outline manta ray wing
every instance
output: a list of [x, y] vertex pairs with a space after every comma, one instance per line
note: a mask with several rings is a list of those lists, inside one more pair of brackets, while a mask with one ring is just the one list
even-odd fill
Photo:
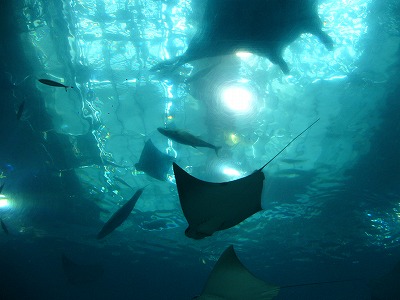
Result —
[[196, 239], [200, 239], [211, 235], [216, 231], [227, 229], [232, 227], [238, 224], [250, 216], [261, 210], [261, 195], [263, 186], [264, 174], [259, 170], [250, 175], [240, 179], [232, 181], [219, 183], [214, 183], [201, 180], [194, 177], [186, 172], [174, 162], [173, 165], [180, 202], [184, 215], [188, 222], [189, 226], [185, 233], [189, 237]]
[[201, 296], [197, 299], [214, 299], [247, 300], [267, 300], [275, 298], [279, 292], [279, 287], [271, 284], [268, 284], [257, 278], [247, 270], [247, 269], [240, 261], [236, 255], [233, 246], [229, 246], [220, 257], [209, 276]]

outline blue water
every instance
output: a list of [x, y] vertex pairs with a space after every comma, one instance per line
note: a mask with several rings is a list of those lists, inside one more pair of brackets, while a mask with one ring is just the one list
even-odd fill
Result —
[[[141, 1], [32, 1], [2, 4], [0, 62], [0, 186], [4, 183], [0, 198], [0, 216], [10, 232], [0, 231], [0, 299], [189, 299], [201, 293], [209, 274], [222, 252], [232, 243], [243, 264], [261, 280], [281, 286], [345, 280], [350, 281], [282, 288], [276, 299], [371, 299], [373, 282], [389, 272], [400, 259], [400, 174], [399, 5], [396, 0], [319, 1], [318, 11], [324, 29], [334, 41], [334, 49], [329, 52], [312, 34], [301, 35], [282, 53], [291, 71], [287, 76], [266, 58], [250, 53], [198, 60], [161, 75], [148, 70], [157, 63], [183, 54], [196, 31], [203, 27], [204, 2], [191, 0]], [[160, 151], [173, 157], [177, 163], [198, 178], [215, 182], [230, 181], [250, 174], [261, 167], [301, 131], [319, 117], [319, 122], [264, 169], [265, 178], [262, 199], [263, 210], [238, 225], [201, 240], [188, 239], [184, 234], [187, 224], [180, 207], [172, 167], [161, 181], [135, 169], [146, 141], [150, 138]], [[148, 186], [123, 225], [101, 241], [95, 236], [108, 218], [132, 196], [134, 191], [122, 183], [121, 179], [135, 189]], [[72, 285], [62, 267], [62, 253], [79, 265], [100, 265], [103, 271], [94, 282]], [[212, 149], [190, 147], [173, 142], [156, 131], [158, 127], [184, 129], [221, 148], [218, 157]], [[396, 278], [375, 292], [382, 299], [398, 299]], [[39, 78], [51, 79], [73, 87], [66, 90], [40, 84]], [[21, 119], [15, 117], [22, 102], [24, 107]], [[196, 78], [196, 73], [208, 68], [207, 72]]]

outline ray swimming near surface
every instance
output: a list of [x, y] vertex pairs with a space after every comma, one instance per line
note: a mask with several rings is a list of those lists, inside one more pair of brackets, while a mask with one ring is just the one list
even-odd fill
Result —
[[143, 192], [145, 188], [145, 187], [142, 188], [137, 190], [130, 200], [125, 203], [122, 207], [118, 209], [104, 225], [100, 231], [97, 236], [97, 239], [101, 239], [108, 235], [112, 232], [124, 222], [130, 214], [134, 207], [137, 201]]
[[215, 146], [193, 135], [188, 132], [181, 130], [174, 130], [161, 128], [157, 128], [158, 131], [165, 136], [177, 142], [182, 144], [191, 146], [195, 148], [200, 147], [208, 148], [213, 149], [216, 153], [218, 156], [218, 153], [221, 148], [220, 146]]
[[67, 86], [58, 82], [52, 80], [46, 79], [39, 79], [37, 80], [43, 84], [50, 86], [56, 87], [60, 87], [65, 88], [66, 93], [68, 89], [69, 88], [73, 88], [73, 86]]
[[226, 182], [216, 183], [209, 182], [198, 179], [186, 172], [174, 162], [173, 167], [181, 207], [184, 215], [189, 225], [185, 232], [185, 236], [195, 239], [202, 239], [213, 234], [214, 232], [230, 228], [240, 223], [252, 215], [262, 210], [261, 203], [261, 196], [265, 177], [262, 170], [290, 145], [293, 142], [314, 125], [319, 119], [315, 121], [293, 139], [271, 159], [259, 169], [247, 176], [236, 180]]
[[285, 74], [289, 74], [289, 67], [282, 57], [283, 50], [304, 33], [310, 33], [316, 36], [329, 50], [333, 49], [333, 42], [327, 33], [322, 31], [322, 23], [318, 14], [318, 5], [316, 0], [268, 0], [208, 0], [200, 29], [190, 42], [185, 53], [180, 56], [162, 62], [154, 66], [151, 70], [156, 71], [168, 69], [173, 70], [186, 63], [204, 58], [235, 54], [239, 51], [246, 51], [267, 58], [274, 64], [278, 65]]
[[171, 168], [171, 164], [174, 160], [173, 157], [166, 154], [157, 149], [152, 142], [150, 138], [145, 144], [140, 157], [139, 162], [135, 164], [136, 170], [145, 172], [145, 173], [154, 178], [165, 182], [168, 172]]
[[62, 267], [65, 274], [69, 283], [75, 285], [84, 285], [92, 283], [98, 281], [102, 276], [104, 271], [102, 265], [92, 264], [78, 264], [70, 259], [64, 254], [62, 254]]

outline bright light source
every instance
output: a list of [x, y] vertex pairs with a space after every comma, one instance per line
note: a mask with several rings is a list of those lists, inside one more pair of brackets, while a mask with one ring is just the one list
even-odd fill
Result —
[[235, 169], [228, 167], [224, 167], [222, 170], [224, 174], [230, 176], [239, 177], [241, 175], [240, 172]]
[[0, 208], [8, 207], [9, 205], [8, 199], [4, 196], [5, 195], [0, 194]]
[[252, 56], [252, 53], [243, 51], [238, 51], [237, 53], [236, 51], [236, 56], [242, 59], [246, 59]]
[[248, 112], [252, 106], [252, 103], [254, 99], [252, 92], [243, 86], [235, 85], [229, 86], [224, 88], [221, 94], [223, 103], [230, 109], [239, 112]]

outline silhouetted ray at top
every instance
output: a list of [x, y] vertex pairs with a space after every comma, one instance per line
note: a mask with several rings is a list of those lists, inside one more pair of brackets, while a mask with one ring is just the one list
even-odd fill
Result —
[[285, 74], [289, 74], [289, 67], [282, 57], [283, 50], [303, 33], [310, 33], [316, 36], [325, 46], [330, 51], [333, 47], [333, 41], [322, 29], [322, 23], [318, 15], [318, 5], [316, 0], [212, 0], [208, 1], [200, 29], [191, 41], [185, 53], [180, 56], [162, 62], [154, 66], [151, 70], [162, 70], [169, 67], [171, 71], [186, 63], [204, 58], [235, 54], [239, 51], [247, 51], [267, 58], [273, 63], [278, 65]]
[[186, 236], [195, 239], [201, 239], [211, 235], [215, 232], [233, 227], [257, 212], [262, 210], [261, 205], [261, 194], [265, 177], [262, 170], [281, 153], [294, 141], [315, 124], [319, 118], [299, 134], [293, 139], [269, 161], [263, 166], [250, 175], [233, 181], [218, 183], [207, 182], [196, 178], [186, 172], [174, 162], [173, 166], [180, 203], [185, 217], [189, 225], [185, 232]]

